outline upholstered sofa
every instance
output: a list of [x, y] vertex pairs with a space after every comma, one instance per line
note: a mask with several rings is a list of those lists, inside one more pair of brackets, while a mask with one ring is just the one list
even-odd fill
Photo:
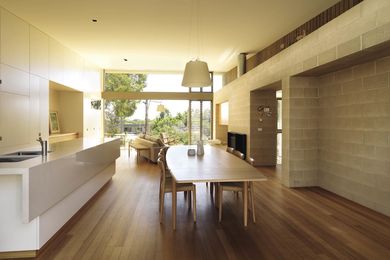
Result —
[[153, 137], [148, 135], [141, 134], [135, 138], [131, 143], [134, 144], [139, 144], [150, 148], [150, 150], [139, 150], [139, 155], [155, 163], [157, 162], [158, 154], [161, 148], [164, 147], [164, 143], [158, 138]]

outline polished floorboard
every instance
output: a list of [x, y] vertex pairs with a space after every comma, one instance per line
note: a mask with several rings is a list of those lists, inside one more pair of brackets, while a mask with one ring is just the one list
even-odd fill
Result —
[[224, 196], [222, 224], [218, 224], [218, 212], [204, 183], [197, 184], [197, 224], [193, 223], [192, 215], [182, 194], [178, 195], [177, 230], [173, 232], [171, 222], [171, 194], [166, 195], [165, 215], [163, 224], [159, 223], [158, 203], [159, 171], [157, 165], [141, 161], [137, 164], [134, 154], [129, 159], [126, 151], [122, 151], [121, 158], [117, 160], [117, 173], [107, 185], [74, 217], [72, 222], [42, 251], [37, 259], [390, 259], [390, 218], [380, 214], [319, 188], [308, 188], [290, 189], [283, 187], [275, 176], [280, 169], [261, 167], [257, 169], [269, 177], [269, 181], [256, 183], [254, 187], [255, 192], [256, 224], [248, 220], [248, 227], [244, 227], [242, 221], [242, 197], [237, 198], [232, 192], [226, 192]]

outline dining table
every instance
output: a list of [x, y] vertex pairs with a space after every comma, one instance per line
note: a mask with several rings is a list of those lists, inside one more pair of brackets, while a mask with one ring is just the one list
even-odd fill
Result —
[[172, 146], [167, 150], [166, 161], [172, 176], [172, 224], [174, 231], [176, 228], [176, 210], [177, 204], [176, 183], [190, 183], [213, 182], [217, 183], [226, 182], [243, 182], [243, 218], [244, 226], [247, 226], [248, 200], [248, 182], [268, 180], [261, 172], [246, 161], [230, 153], [226, 152], [224, 148], [210, 145], [204, 145], [204, 155], [189, 155], [187, 150], [192, 149], [196, 150], [196, 146], [180, 145], [182, 146]]

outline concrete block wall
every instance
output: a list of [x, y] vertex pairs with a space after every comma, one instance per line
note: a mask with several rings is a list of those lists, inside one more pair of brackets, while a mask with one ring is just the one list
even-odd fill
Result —
[[390, 216], [390, 82], [390, 56], [378, 60], [355, 66], [320, 77], [318, 82], [319, 92], [319, 128], [318, 132], [319, 156], [318, 182], [319, 186]]
[[[283, 144], [282, 181], [287, 187], [319, 185], [320, 181], [318, 175], [316, 180], [315, 174], [303, 173], [311, 169], [315, 169], [315, 165], [306, 166], [301, 163], [291, 161], [296, 156], [295, 151], [296, 147], [290, 145], [297, 145], [302, 140], [293, 141], [289, 138], [297, 138], [302, 129], [293, 129], [292, 119], [297, 110], [293, 110], [295, 101], [289, 98], [291, 90], [290, 85], [293, 76], [350, 55], [365, 52], [370, 55], [366, 48], [379, 45], [390, 41], [390, 0], [366, 0], [359, 4], [283, 51], [227, 85], [213, 95], [215, 104], [221, 103], [225, 101], [229, 101], [229, 131], [235, 131], [247, 134], [249, 140], [251, 139], [250, 124], [250, 94], [252, 90], [260, 89], [278, 81], [282, 81], [283, 97]], [[383, 130], [390, 121], [390, 118], [369, 119], [377, 132]], [[390, 215], [384, 203], [375, 205], [364, 203], [364, 204], [385, 214]], [[387, 61], [383, 60], [376, 63], [376, 73], [387, 67]], [[387, 147], [377, 146], [375, 153], [379, 156], [388, 156], [385, 152]], [[353, 74], [348, 76], [348, 72], [343, 71], [336, 77], [353, 80]], [[374, 143], [381, 139], [377, 136], [371, 136], [367, 133], [364, 138]], [[376, 95], [369, 91], [366, 98], [374, 99]], [[350, 195], [348, 198], [363, 204], [362, 199], [356, 199]], [[380, 184], [386, 187], [390, 187], [385, 178]], [[250, 157], [251, 145], [248, 141], [247, 152]], [[372, 167], [387, 167], [385, 166], [377, 166], [371, 162]], [[389, 201], [386, 193], [380, 193]], [[348, 136], [348, 138], [360, 138], [357, 136]], [[329, 102], [336, 102], [337, 98], [335, 100], [329, 99]], [[382, 105], [381, 109], [385, 111], [386, 107]], [[383, 203], [384, 199], [376, 198]], [[298, 174], [297, 169], [303, 170]], [[361, 93], [359, 98], [364, 98]], [[335, 87], [334, 91], [340, 91]], [[374, 196], [380, 196], [379, 192]], [[294, 90], [291, 94], [295, 96]], [[345, 91], [348, 86], [344, 86]], [[285, 130], [290, 127], [290, 131]]]
[[[260, 90], [252, 91], [250, 95], [250, 139], [247, 141], [251, 143], [250, 152], [251, 156], [255, 161], [255, 165], [262, 166], [269, 166], [276, 165], [276, 150], [277, 142], [276, 144], [277, 124], [277, 107], [276, 90]], [[270, 116], [267, 116], [263, 113], [259, 113], [258, 108], [260, 106], [264, 106], [269, 107], [271, 112]]]
[[284, 173], [289, 175], [288, 180], [282, 180], [285, 185], [292, 187], [313, 186], [317, 185], [318, 159], [318, 88], [317, 84], [318, 80], [316, 78], [298, 77], [291, 77], [287, 84], [283, 84], [283, 112], [288, 110], [287, 114], [283, 114], [283, 145], [282, 166], [288, 168], [288, 172], [284, 171]]

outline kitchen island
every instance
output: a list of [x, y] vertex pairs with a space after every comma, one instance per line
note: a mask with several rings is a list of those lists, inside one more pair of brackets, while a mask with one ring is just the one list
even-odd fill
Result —
[[18, 162], [0, 163], [0, 257], [5, 252], [18, 252], [27, 251], [33, 256], [74, 214], [108, 182], [115, 173], [115, 161], [120, 155], [120, 139], [96, 139], [81, 138], [73, 140], [49, 145], [49, 152], [47, 156], [40, 155], [28, 160]]

